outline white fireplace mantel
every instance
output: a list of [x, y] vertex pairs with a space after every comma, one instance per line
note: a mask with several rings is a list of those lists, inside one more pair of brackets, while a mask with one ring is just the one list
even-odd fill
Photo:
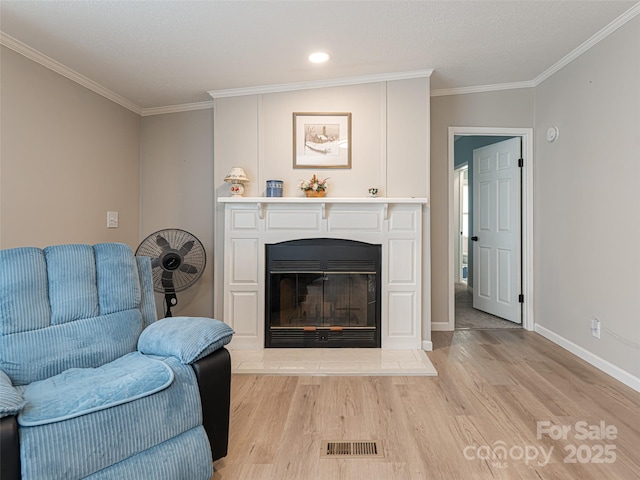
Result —
[[361, 241], [382, 246], [381, 338], [382, 348], [397, 349], [422, 349], [422, 262], [423, 248], [422, 209], [429, 203], [426, 198], [349, 197], [345, 198], [328, 197], [318, 198], [294, 197], [220, 197], [216, 200], [225, 206], [224, 259], [224, 319], [236, 332], [230, 347], [259, 349], [264, 348], [265, 322], [265, 245], [290, 240], [314, 238], [337, 238]]

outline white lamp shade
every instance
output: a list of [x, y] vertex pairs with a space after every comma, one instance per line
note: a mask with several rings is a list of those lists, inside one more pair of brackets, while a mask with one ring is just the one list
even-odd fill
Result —
[[239, 183], [250, 182], [244, 170], [240, 167], [233, 167], [226, 176], [224, 180], [226, 182], [235, 183]]

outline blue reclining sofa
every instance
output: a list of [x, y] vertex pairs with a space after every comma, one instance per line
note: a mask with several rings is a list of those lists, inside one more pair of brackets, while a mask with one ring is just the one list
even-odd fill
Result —
[[225, 347], [234, 332], [224, 323], [208, 318], [176, 317], [157, 320], [149, 257], [136, 257], [125, 244], [107, 243], [95, 245], [60, 245], [42, 249], [30, 247], [0, 250], [0, 475], [1, 479], [102, 479], [207, 480], [213, 475], [212, 461], [227, 455], [231, 371], [229, 354]]

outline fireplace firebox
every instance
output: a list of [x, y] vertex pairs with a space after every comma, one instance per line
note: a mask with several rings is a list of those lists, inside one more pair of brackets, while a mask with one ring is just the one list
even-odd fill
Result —
[[324, 238], [295, 240], [266, 245], [266, 323], [265, 348], [288, 347], [365, 347], [380, 348], [381, 288], [381, 246], [356, 241]]

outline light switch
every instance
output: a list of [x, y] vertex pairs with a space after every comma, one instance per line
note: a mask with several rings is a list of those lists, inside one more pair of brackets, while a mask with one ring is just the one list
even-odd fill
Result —
[[118, 212], [116, 211], [108, 211], [107, 214], [107, 228], [118, 228]]

